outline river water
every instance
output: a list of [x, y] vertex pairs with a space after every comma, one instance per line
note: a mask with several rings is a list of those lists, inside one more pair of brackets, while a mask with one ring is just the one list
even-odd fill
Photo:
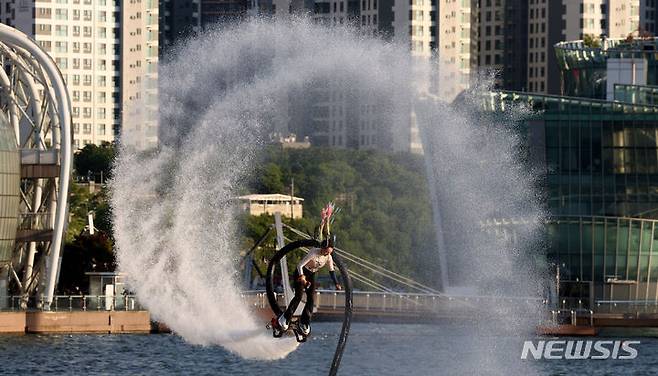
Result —
[[[46, 335], [0, 336], [0, 374], [9, 375], [255, 375], [327, 375], [340, 327], [338, 323], [315, 323], [310, 340], [282, 361], [248, 361], [230, 353], [218, 346], [205, 347], [188, 344], [179, 337], [171, 334], [151, 335]], [[641, 344], [636, 346], [639, 356], [633, 360], [521, 360], [522, 339], [500, 337], [501, 346], [491, 349], [489, 354], [483, 355], [470, 346], [474, 339], [468, 335], [468, 327], [449, 325], [403, 325], [354, 323], [339, 374], [346, 375], [462, 375], [521, 374], [552, 375], [654, 375], [658, 369], [658, 359], [654, 355], [658, 350], [658, 338], [640, 338]], [[492, 354], [504, 360], [499, 367], [491, 367], [487, 361], [479, 365], [476, 359], [481, 355], [485, 358]]]

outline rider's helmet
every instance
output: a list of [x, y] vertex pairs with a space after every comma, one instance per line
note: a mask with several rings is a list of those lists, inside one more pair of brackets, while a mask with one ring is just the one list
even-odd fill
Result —
[[320, 247], [323, 249], [331, 247], [333, 248], [335, 247], [336, 239], [336, 235], [330, 235], [325, 239], [321, 241]]

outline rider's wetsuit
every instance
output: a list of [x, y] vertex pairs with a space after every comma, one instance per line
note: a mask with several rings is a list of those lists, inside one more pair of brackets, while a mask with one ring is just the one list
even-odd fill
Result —
[[294, 273], [295, 287], [295, 295], [283, 315], [279, 320], [279, 324], [286, 329], [303, 296], [305, 288], [299, 280], [299, 276], [303, 273], [306, 277], [307, 282], [311, 285], [306, 290], [306, 302], [300, 320], [302, 324], [310, 325], [311, 317], [313, 312], [314, 298], [316, 285], [315, 278], [315, 273], [327, 263], [331, 278], [335, 285], [338, 285], [334, 267], [333, 259], [331, 255], [321, 255], [321, 248], [312, 248], [300, 262], [297, 267]]

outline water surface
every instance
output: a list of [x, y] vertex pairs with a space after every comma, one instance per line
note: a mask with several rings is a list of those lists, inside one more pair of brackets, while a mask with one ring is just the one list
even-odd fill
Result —
[[[281, 361], [248, 361], [230, 353], [218, 346], [198, 346], [188, 344], [176, 335], [46, 335], [0, 336], [0, 375], [61, 375], [65, 374], [86, 375], [326, 375], [332, 358], [340, 326], [336, 323], [315, 323], [310, 341]], [[500, 346], [483, 355], [475, 344], [479, 341], [469, 335], [469, 327], [448, 325], [403, 325], [354, 323], [339, 375], [466, 375], [471, 374], [492, 375], [507, 374], [568, 375], [654, 375], [658, 369], [658, 340], [653, 338], [640, 338], [639, 355], [635, 360], [572, 361], [558, 360], [546, 361], [520, 360], [521, 340], [517, 338], [499, 337]], [[499, 360], [497, 367], [489, 361], [492, 355]]]

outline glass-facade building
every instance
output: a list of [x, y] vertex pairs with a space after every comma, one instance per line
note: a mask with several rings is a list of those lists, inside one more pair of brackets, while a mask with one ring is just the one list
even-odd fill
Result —
[[0, 266], [11, 261], [17, 230], [20, 199], [20, 157], [13, 128], [11, 128], [7, 119], [3, 112], [0, 112]]
[[611, 90], [614, 84], [653, 85], [658, 85], [658, 38], [645, 38], [632, 40], [607, 39], [602, 42], [602, 47], [594, 47], [588, 46], [582, 41], [562, 42], [555, 45], [555, 51], [561, 74], [562, 94], [566, 96], [613, 100]]
[[[494, 113], [508, 110], [518, 104], [532, 107], [534, 115], [523, 120], [529, 161], [542, 170], [546, 192], [546, 204], [550, 214], [546, 227], [549, 261], [560, 267], [560, 298], [568, 305], [604, 310], [614, 305], [629, 305], [629, 301], [658, 304], [658, 186], [658, 105], [616, 102], [593, 99], [539, 95], [513, 92], [493, 92], [486, 99], [486, 110]], [[633, 91], [625, 87], [619, 89]]]
[[533, 109], [532, 115], [521, 121], [527, 141], [528, 160], [542, 173], [549, 216], [546, 225], [549, 262], [555, 265], [556, 277], [559, 271], [559, 304], [566, 308], [590, 308], [596, 311], [636, 312], [638, 305], [658, 311], [658, 38], [603, 40], [600, 46], [586, 45], [583, 41], [563, 42], [554, 45], [561, 76], [561, 96], [534, 95], [516, 92], [492, 92], [485, 99], [485, 111], [499, 113], [522, 104]]

